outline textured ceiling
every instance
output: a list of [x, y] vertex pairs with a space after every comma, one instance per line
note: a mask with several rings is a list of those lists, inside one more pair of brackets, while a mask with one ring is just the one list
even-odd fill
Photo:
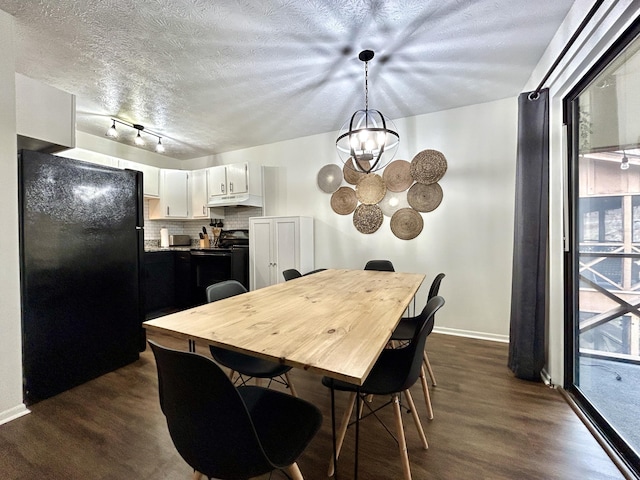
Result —
[[354, 110], [364, 107], [364, 70], [357, 53], [370, 48], [377, 54], [369, 65], [369, 105], [393, 119], [500, 99], [518, 95], [574, 0], [367, 0], [58, 0], [0, 0], [0, 8], [16, 17], [17, 43], [17, 72], [77, 95], [77, 130], [103, 136], [111, 115], [162, 134], [167, 156], [186, 159], [339, 129]]

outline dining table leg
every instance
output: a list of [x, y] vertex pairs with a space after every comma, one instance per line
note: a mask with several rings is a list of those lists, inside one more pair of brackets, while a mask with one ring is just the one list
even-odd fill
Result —
[[354, 480], [357, 480], [358, 476], [358, 464], [359, 442], [359, 428], [361, 413], [361, 408], [362, 406], [360, 389], [358, 386], [356, 394], [356, 422], [355, 445], [355, 451]]
[[336, 480], [338, 479], [337, 454], [336, 437], [335, 411], [335, 391], [333, 387], [331, 387], [331, 410], [332, 430], [333, 452], [333, 475]]

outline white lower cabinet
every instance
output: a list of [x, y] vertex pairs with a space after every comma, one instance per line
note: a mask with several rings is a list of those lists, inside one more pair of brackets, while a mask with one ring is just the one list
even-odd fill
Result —
[[249, 219], [249, 239], [250, 289], [253, 290], [285, 281], [281, 272], [288, 269], [295, 268], [303, 274], [314, 269], [314, 244], [313, 217], [288, 216], [286, 217], [253, 217]]

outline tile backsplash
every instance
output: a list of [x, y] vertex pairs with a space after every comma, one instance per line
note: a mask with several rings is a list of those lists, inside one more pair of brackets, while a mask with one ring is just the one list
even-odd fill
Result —
[[[170, 220], [149, 220], [149, 199], [144, 199], [144, 237], [146, 246], [155, 246], [159, 245], [160, 239], [160, 229], [164, 227], [168, 229], [170, 235], [181, 234], [185, 234], [191, 237], [192, 244], [197, 244], [202, 227], [205, 226], [210, 230], [210, 219], [186, 220], [182, 221]], [[250, 217], [262, 216], [262, 208], [258, 207], [227, 207], [225, 210], [225, 217], [222, 221], [224, 225], [222, 229], [248, 229]]]

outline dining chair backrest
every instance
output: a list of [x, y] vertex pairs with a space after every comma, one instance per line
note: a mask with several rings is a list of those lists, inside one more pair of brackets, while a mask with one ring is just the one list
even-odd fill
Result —
[[303, 275], [296, 269], [287, 269], [282, 272], [285, 280], [286, 281], [301, 277]]
[[196, 353], [173, 350], [149, 341], [157, 363], [160, 404], [165, 416], [171, 437], [178, 452], [193, 469], [214, 478], [250, 478], [272, 470], [273, 466], [266, 456], [246, 407], [239, 393], [227, 376], [213, 361]]
[[364, 270], [373, 270], [380, 271], [395, 272], [394, 266], [391, 261], [387, 260], [370, 260], [365, 264]]
[[445, 277], [445, 273], [439, 273], [434, 279], [430, 287], [429, 293], [428, 295], [428, 299], [430, 299], [437, 295], [438, 295], [442, 279]]
[[210, 285], [206, 288], [206, 294], [207, 302], [214, 302], [226, 298], [247, 292], [246, 288], [239, 282], [235, 280], [229, 280], [220, 282]]

